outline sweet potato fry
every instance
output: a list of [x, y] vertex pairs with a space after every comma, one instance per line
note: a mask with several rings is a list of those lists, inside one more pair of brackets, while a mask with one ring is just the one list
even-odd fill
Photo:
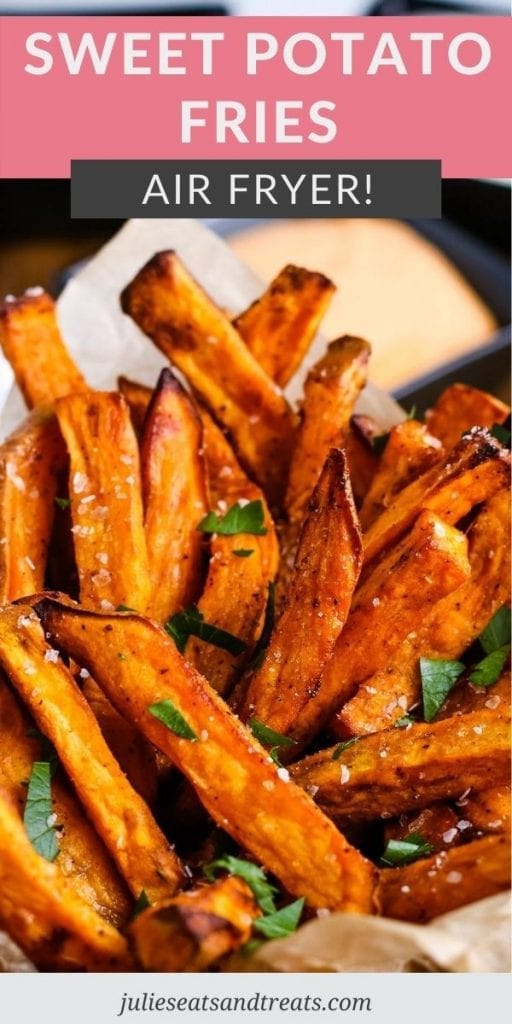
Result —
[[[53, 743], [60, 759], [90, 817], [135, 897], [144, 889], [152, 903], [175, 894], [183, 879], [182, 870], [178, 860], [160, 831], [146, 805], [129, 783], [107, 746], [92, 712], [69, 672], [45, 642], [41, 626], [29, 606], [18, 605], [5, 609], [0, 616], [0, 663], [17, 691], [30, 708], [41, 730]], [[122, 648], [115, 651], [117, 663], [125, 652]]]
[[309, 500], [331, 447], [343, 445], [343, 435], [348, 426], [355, 402], [366, 381], [368, 360], [371, 352], [370, 345], [362, 339], [346, 336], [330, 343], [326, 355], [309, 371], [305, 385], [302, 418], [292, 458], [285, 501], [288, 518], [291, 523], [301, 523]]
[[204, 885], [180, 895], [163, 905], [145, 910], [131, 925], [130, 930], [138, 959], [145, 971], [160, 972], [185, 972], [204, 971], [216, 964], [221, 958], [237, 949], [250, 938], [252, 922], [261, 913], [248, 886], [241, 879], [229, 876], [209, 885]]
[[75, 554], [78, 570], [81, 602], [93, 607], [114, 608], [121, 604], [145, 611], [149, 594], [149, 577], [140, 488], [139, 454], [127, 407], [122, 397], [115, 393], [94, 392], [67, 396], [56, 403], [57, 417], [70, 455], [70, 492]]
[[48, 550], [54, 516], [59, 475], [65, 467], [66, 453], [56, 420], [52, 413], [37, 410], [32, 413], [18, 429], [0, 446], [0, 532], [2, 540], [0, 546], [0, 605], [43, 589]]
[[[107, 920], [116, 927], [124, 925], [129, 917], [132, 901], [106, 850], [74, 796], [67, 787], [61, 770], [52, 781], [52, 802], [59, 830], [59, 854], [55, 862], [69, 886]], [[32, 721], [22, 707], [5, 680], [0, 673], [0, 743], [2, 754], [0, 761], [0, 787], [22, 816], [27, 794], [26, 784], [34, 762], [45, 760], [45, 753]]]
[[347, 617], [362, 562], [362, 540], [352, 496], [346, 459], [342, 449], [331, 449], [309, 504], [308, 513], [301, 535], [287, 605], [273, 633], [262, 665], [251, 678], [241, 716], [246, 719], [256, 718], [272, 729], [294, 740], [296, 746], [288, 753], [294, 753], [316, 734], [323, 723], [324, 705], [320, 682], [323, 668], [330, 657]]
[[[444, 851], [458, 845], [468, 837], [468, 824], [469, 826], [469, 839], [472, 835], [471, 826], [446, 803], [435, 803], [430, 807], [426, 807], [418, 813], [412, 812], [406, 815], [401, 815], [399, 821], [390, 823], [384, 830], [384, 841], [386, 845], [389, 840], [402, 840], [412, 836], [419, 835], [432, 847], [432, 852]], [[460, 822], [464, 827], [460, 829], [456, 826]]]
[[444, 453], [441, 442], [430, 433], [424, 425], [415, 420], [407, 420], [391, 428], [388, 439], [369, 489], [363, 502], [360, 512], [360, 522], [364, 531], [389, 506], [394, 496], [412, 481], [442, 460]]
[[418, 518], [411, 532], [383, 558], [356, 591], [348, 619], [322, 676], [320, 691], [326, 714], [342, 707], [353, 695], [358, 684], [372, 673], [385, 668], [391, 657], [412, 630], [439, 599], [440, 595], [455, 592], [469, 575], [466, 538], [460, 531], [443, 523], [437, 516], [425, 511]]
[[472, 576], [458, 588], [438, 601], [423, 621], [419, 621], [404, 640], [391, 661], [380, 671], [365, 679], [358, 691], [339, 713], [337, 734], [347, 736], [356, 736], [388, 728], [420, 699], [419, 657], [457, 660], [478, 636], [498, 609], [508, 600], [510, 589], [510, 555], [509, 551], [510, 517], [509, 496], [507, 491], [501, 491], [489, 500], [480, 512], [469, 530], [468, 549]]
[[156, 799], [158, 776], [154, 750], [135, 727], [118, 713], [100, 688], [90, 676], [83, 681], [82, 691], [96, 719], [108, 746], [131, 784], [136, 791], [149, 806], [153, 806]]
[[[212, 537], [208, 573], [198, 607], [205, 621], [239, 638], [246, 645], [246, 652], [237, 656], [194, 637], [189, 638], [185, 651], [186, 657], [220, 694], [228, 693], [239, 669], [247, 659], [260, 636], [264, 619], [269, 584], [276, 576], [279, 554], [275, 527], [261, 490], [247, 478], [237, 461], [224, 435], [205, 411], [201, 410], [204, 432], [205, 459], [208, 469], [210, 500], [211, 507], [229, 508], [238, 502], [261, 501], [264, 509], [265, 535], [243, 534], [228, 535], [216, 534]], [[252, 551], [248, 557], [237, 557], [236, 551]]]
[[146, 613], [157, 621], [162, 622], [194, 601], [201, 585], [202, 537], [196, 525], [208, 512], [204, 463], [202, 453], [202, 425], [193, 403], [170, 369], [163, 369], [145, 418], [140, 447], [142, 492], [144, 507], [144, 524], [150, 581], [150, 597]]
[[[348, 460], [352, 488], [356, 507], [360, 508], [369, 489], [378, 465], [379, 461], [370, 441], [359, 427], [360, 420], [367, 418], [357, 415], [350, 417], [349, 425], [344, 435], [343, 444]], [[382, 433], [380, 427], [375, 433]]]
[[34, 849], [27, 838], [17, 811], [0, 790], [0, 923], [40, 970], [79, 971], [116, 971], [129, 970], [132, 965], [126, 942], [119, 932], [82, 899], [60, 872], [56, 864], [44, 860]]
[[322, 274], [314, 272], [292, 265], [287, 265], [273, 280], [264, 294], [234, 320], [234, 326], [257, 361], [265, 371], [280, 387], [284, 387], [294, 374], [307, 352], [335, 290], [334, 284]]
[[61, 396], [87, 390], [87, 384], [79, 370], [72, 360], [62, 339], [57, 322], [55, 305], [51, 297], [42, 291], [35, 294], [29, 292], [17, 299], [4, 301], [0, 308], [0, 345], [15, 374], [16, 381], [29, 408], [40, 405], [48, 405]]
[[511, 791], [510, 786], [493, 785], [492, 787], [479, 792], [471, 791], [466, 797], [461, 812], [478, 833], [501, 833], [510, 834], [511, 806]]
[[385, 549], [391, 546], [415, 519], [421, 509], [429, 509], [450, 524], [455, 524], [467, 514], [473, 507], [486, 500], [499, 489], [507, 486], [510, 479], [510, 456], [487, 431], [476, 428], [468, 434], [446, 455], [445, 460], [440, 466], [435, 466], [402, 490], [391, 504], [370, 526], [364, 536], [365, 561], [367, 565]]
[[383, 915], [401, 920], [423, 923], [457, 908], [505, 890], [510, 884], [510, 848], [508, 836], [487, 836], [472, 842], [418, 861], [409, 865], [381, 871], [379, 891]]
[[451, 448], [458, 442], [462, 434], [475, 426], [491, 428], [495, 423], [502, 424], [510, 414], [510, 408], [498, 399], [487, 393], [469, 385], [456, 383], [449, 386], [440, 396], [433, 407], [427, 414], [426, 421], [429, 432], [439, 438], [446, 448]]
[[[120, 712], [134, 720], [146, 736], [173, 761], [194, 786], [204, 806], [219, 825], [278, 877], [288, 892], [305, 897], [311, 906], [370, 912], [372, 905], [372, 867], [318, 810], [308, 796], [290, 783], [286, 771], [279, 768], [206, 682], [180, 655], [171, 639], [152, 622], [133, 615], [108, 616], [62, 605], [48, 598], [37, 605], [45, 627], [58, 645], [90, 670]], [[157, 705], [158, 714], [178, 715], [175, 733], [148, 709]], [[119, 663], [118, 650], [126, 652], [127, 658]]]
[[467, 676], [462, 676], [453, 689], [448, 695], [442, 707], [438, 713], [435, 719], [450, 718], [489, 706], [494, 706], [498, 707], [503, 703], [510, 706], [511, 698], [510, 670], [506, 670], [495, 684], [485, 687], [475, 686], [468, 681]]
[[464, 788], [507, 784], [510, 776], [510, 708], [500, 708], [496, 710], [485, 709], [471, 713], [458, 719], [416, 724], [405, 730], [395, 729], [367, 736], [345, 748], [337, 759], [332, 758], [336, 748], [331, 748], [306, 758], [291, 769], [293, 780], [309, 791], [315, 788], [315, 800], [328, 815], [343, 824], [373, 820], [377, 807], [380, 814], [395, 816], [407, 811], [427, 806], [435, 801], [458, 797]]
[[192, 388], [206, 404], [216, 419], [230, 431], [242, 461], [274, 501], [281, 495], [289, 460], [294, 431], [294, 419], [281, 393], [261, 368], [225, 315], [218, 309], [184, 268], [174, 252], [162, 252], [152, 258], [125, 289], [121, 297], [122, 308], [186, 376]]
[[123, 376], [118, 376], [118, 388], [125, 400], [129, 408], [133, 427], [138, 436], [141, 432], [144, 421], [153, 393], [152, 389], [144, 385]]

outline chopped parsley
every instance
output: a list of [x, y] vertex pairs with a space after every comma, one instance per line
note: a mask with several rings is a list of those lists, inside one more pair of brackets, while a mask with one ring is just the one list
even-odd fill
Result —
[[28, 786], [23, 819], [26, 833], [32, 845], [37, 852], [48, 861], [54, 861], [59, 852], [58, 840], [56, 832], [56, 823], [52, 805], [51, 784], [52, 771], [51, 764], [47, 761], [33, 762]]
[[204, 866], [203, 873], [208, 880], [213, 881], [217, 872], [224, 870], [231, 874], [244, 880], [253, 893], [258, 905], [265, 915], [273, 915], [276, 911], [274, 897], [278, 890], [268, 882], [264, 870], [252, 862], [230, 855], [225, 855]]
[[197, 607], [192, 605], [186, 609], [173, 615], [165, 624], [164, 628], [174, 641], [178, 650], [183, 653], [189, 637], [195, 636], [202, 640], [228, 652], [236, 657], [243, 653], [247, 646], [244, 641], [225, 630], [205, 621], [203, 616]]
[[234, 535], [242, 533], [264, 536], [267, 532], [264, 522], [264, 509], [262, 500], [258, 499], [242, 504], [238, 502], [231, 506], [223, 516], [214, 511], [210, 511], [199, 523], [197, 529], [208, 534], [215, 533], [225, 535]]
[[487, 655], [479, 662], [474, 667], [468, 679], [474, 686], [483, 687], [491, 686], [498, 681], [510, 652], [510, 644], [494, 651]]
[[299, 922], [302, 912], [304, 906], [305, 900], [302, 898], [273, 913], [257, 919], [253, 922], [254, 930], [262, 934], [268, 939], [274, 939], [286, 937], [295, 931]]
[[126, 612], [135, 613], [135, 609], [132, 608], [124, 604], [120, 604], [116, 607], [115, 611], [118, 612]]
[[172, 732], [179, 737], [185, 739], [194, 741], [199, 739], [181, 713], [171, 700], [164, 700], [148, 707], [148, 711]]
[[135, 920], [139, 915], [144, 910], [151, 906], [149, 899], [145, 890], [141, 890], [141, 891], [133, 909], [132, 920]]
[[276, 764], [280, 764], [278, 755], [281, 748], [295, 745], [296, 741], [270, 728], [256, 718], [251, 718], [248, 723], [250, 729], [254, 736], [263, 746], [270, 747], [269, 754], [272, 759]]
[[394, 727], [401, 729], [406, 728], [410, 725], [416, 724], [416, 720], [412, 716], [408, 714], [404, 714], [394, 722]]
[[511, 623], [511, 609], [504, 604], [493, 616], [479, 637], [479, 641], [486, 654], [490, 654], [510, 643]]
[[465, 666], [461, 662], [442, 659], [436, 659], [420, 658], [420, 666], [424, 719], [428, 722], [432, 721], [442, 706], [447, 696], [455, 684], [460, 675], [465, 671]]
[[433, 846], [418, 833], [412, 833], [404, 839], [397, 840], [393, 839], [389, 840], [387, 844], [381, 859], [381, 863], [386, 866], [394, 866], [407, 864], [416, 860], [433, 852]]
[[61, 510], [65, 510], [69, 507], [71, 503], [71, 499], [66, 497], [55, 497], [55, 502]]
[[254, 553], [254, 549], [233, 549], [232, 554], [240, 558], [248, 558]]
[[336, 746], [333, 752], [332, 756], [332, 760], [334, 761], [338, 760], [343, 752], [347, 749], [353, 745], [358, 742], [361, 737], [354, 737], [342, 742]]
[[491, 436], [500, 442], [504, 447], [509, 448], [511, 444], [511, 431], [503, 424], [494, 423], [490, 431]]

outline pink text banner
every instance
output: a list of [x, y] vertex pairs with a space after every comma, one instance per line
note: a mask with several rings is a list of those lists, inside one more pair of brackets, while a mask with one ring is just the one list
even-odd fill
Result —
[[71, 160], [199, 159], [364, 160], [441, 160], [443, 177], [509, 177], [512, 173], [512, 135], [505, 125], [511, 82], [512, 22], [506, 17], [292, 18], [66, 17], [3, 17], [0, 28], [0, 176], [6, 178], [68, 178]]

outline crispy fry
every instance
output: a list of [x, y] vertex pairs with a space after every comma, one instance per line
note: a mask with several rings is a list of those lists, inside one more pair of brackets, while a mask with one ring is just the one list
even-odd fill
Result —
[[508, 600], [510, 591], [510, 554], [509, 550], [510, 512], [508, 491], [501, 491], [488, 501], [475, 520], [468, 534], [468, 551], [472, 575], [461, 587], [438, 601], [429, 613], [405, 639], [390, 662], [383, 669], [364, 681], [356, 694], [338, 714], [339, 735], [359, 735], [388, 728], [420, 699], [419, 657], [457, 660], [478, 636], [496, 611]]
[[261, 913], [248, 886], [240, 878], [228, 877], [181, 894], [164, 905], [146, 910], [136, 918], [130, 929], [138, 959], [145, 970], [156, 972], [182, 972], [205, 971], [227, 954], [235, 951], [250, 938], [252, 922]]
[[494, 786], [480, 792], [472, 792], [467, 795], [461, 812], [466, 820], [470, 821], [474, 829], [484, 833], [510, 833], [511, 807], [511, 791], [510, 786]]
[[402, 490], [391, 504], [370, 526], [364, 536], [365, 563], [369, 563], [395, 542], [414, 520], [421, 509], [429, 509], [451, 524], [455, 524], [461, 519], [476, 505], [486, 500], [502, 487], [507, 487], [510, 477], [510, 456], [486, 431], [475, 428], [468, 434], [447, 454], [444, 462], [439, 466], [435, 466]]
[[[420, 835], [432, 848], [432, 852], [444, 851], [457, 845], [468, 838], [466, 826], [466, 822], [448, 805], [444, 803], [436, 803], [429, 807], [425, 808], [418, 813], [412, 812], [406, 815], [401, 816], [398, 822], [389, 823], [384, 831], [384, 840], [386, 844], [390, 839], [399, 840], [406, 839], [411, 836]], [[464, 826], [461, 830], [457, 826], [460, 820]], [[469, 834], [471, 838], [471, 829]]]
[[0, 923], [40, 970], [79, 971], [110, 971], [129, 970], [132, 966], [125, 940], [120, 933], [80, 897], [56, 866], [40, 857], [28, 840], [18, 813], [0, 789]]
[[101, 731], [109, 747], [132, 786], [149, 806], [153, 806], [156, 798], [158, 775], [154, 750], [135, 727], [118, 713], [92, 678], [88, 677], [83, 683], [82, 691], [99, 725]]
[[413, 725], [408, 730], [395, 729], [367, 736], [342, 750], [339, 759], [333, 759], [334, 747], [311, 756], [291, 768], [293, 779], [306, 789], [315, 788], [315, 800], [329, 816], [343, 824], [371, 820], [377, 807], [380, 814], [393, 815], [427, 806], [435, 801], [459, 796], [464, 788], [507, 784], [510, 773], [510, 708], [500, 708], [496, 710], [483, 709], [457, 719], [455, 724], [449, 720]]
[[[249, 480], [239, 465], [226, 439], [205, 410], [201, 410], [204, 432], [205, 457], [208, 470], [211, 507], [216, 507], [220, 500], [227, 509], [239, 501], [263, 501], [266, 535], [238, 534], [231, 536], [217, 534], [212, 537], [208, 574], [198, 606], [206, 621], [234, 635], [245, 643], [246, 651], [238, 657], [191, 636], [186, 647], [186, 657], [221, 695], [229, 692], [239, 669], [247, 659], [260, 636], [264, 619], [269, 584], [276, 576], [279, 553], [274, 524], [261, 490]], [[247, 559], [239, 557], [233, 553], [241, 549], [253, 552]]]
[[225, 315], [218, 309], [184, 268], [174, 252], [162, 252], [153, 257], [125, 289], [121, 297], [122, 308], [186, 376], [192, 388], [206, 404], [217, 420], [229, 430], [235, 441], [240, 458], [275, 502], [281, 495], [294, 433], [294, 420], [283, 396], [263, 371]]
[[[369, 489], [378, 465], [379, 461], [371, 443], [360, 428], [359, 423], [364, 417], [356, 415], [351, 417], [349, 424], [344, 436], [343, 443], [349, 465], [351, 483], [356, 507], [360, 508]], [[380, 429], [375, 433], [381, 433]]]
[[[68, 607], [47, 598], [37, 605], [46, 629], [60, 646], [89, 669], [121, 713], [130, 717], [157, 747], [167, 754], [193, 784], [203, 804], [217, 823], [280, 879], [287, 891], [304, 897], [311, 906], [370, 912], [372, 905], [372, 867], [323, 816], [308, 797], [292, 784], [208, 684], [179, 654], [173, 642], [154, 623], [133, 615], [107, 616]], [[196, 736], [196, 741], [176, 735], [148, 710], [153, 704], [170, 700]], [[119, 662], [116, 654], [120, 649], [127, 652], [126, 660]]]
[[197, 529], [197, 524], [207, 512], [207, 500], [204, 463], [202, 455], [202, 425], [191, 399], [169, 369], [163, 369], [145, 418], [141, 439], [141, 477], [144, 508], [144, 527], [146, 539], [150, 580], [150, 598], [146, 611], [149, 616], [164, 623], [168, 618], [194, 601], [201, 583], [202, 536]]
[[15, 374], [16, 381], [29, 408], [40, 405], [48, 405], [61, 396], [76, 392], [82, 392], [88, 390], [86, 382], [71, 358], [62, 339], [57, 322], [54, 302], [46, 292], [38, 294], [26, 294], [13, 301], [6, 300], [0, 307], [0, 345]]
[[[106, 850], [72, 793], [68, 790], [60, 770], [52, 781], [52, 802], [60, 833], [59, 854], [55, 862], [67, 883], [79, 896], [114, 926], [119, 927], [125, 924], [130, 914], [131, 899]], [[0, 761], [0, 787], [22, 815], [27, 793], [26, 784], [34, 762], [44, 760], [42, 745], [35, 732], [32, 722], [0, 673], [0, 742], [2, 753]]]
[[498, 399], [483, 391], [462, 383], [451, 384], [440, 396], [433, 407], [427, 414], [426, 421], [429, 432], [439, 438], [446, 448], [451, 448], [457, 443], [463, 433], [475, 426], [491, 428], [495, 423], [502, 424], [510, 414], [510, 408]]
[[82, 603], [96, 607], [116, 608], [120, 603], [145, 611], [150, 593], [146, 544], [144, 535], [138, 448], [125, 402], [119, 394], [94, 392], [86, 395], [71, 395], [59, 400], [56, 405], [57, 416], [70, 456], [70, 491], [74, 544]]
[[273, 280], [264, 294], [235, 319], [234, 326], [257, 361], [265, 371], [280, 387], [284, 387], [294, 374], [307, 352], [335, 290], [334, 284], [322, 274], [309, 271], [293, 265], [287, 265]]
[[[144, 889], [152, 902], [170, 897], [177, 891], [183, 879], [180, 863], [157, 826], [145, 803], [132, 788], [106, 744], [92, 712], [69, 672], [60, 661], [54, 661], [39, 624], [30, 607], [19, 605], [4, 610], [0, 616], [0, 663], [22, 698], [29, 706], [41, 730], [52, 741], [81, 801], [135, 897]], [[124, 651], [118, 647], [115, 656], [118, 664]]]
[[347, 617], [362, 562], [362, 540], [351, 491], [346, 459], [342, 449], [331, 449], [309, 504], [308, 514], [302, 531], [287, 605], [273, 633], [261, 668], [252, 676], [246, 696], [242, 715], [245, 719], [254, 717], [271, 728], [295, 740], [296, 746], [287, 753], [293, 754], [317, 733], [324, 721], [324, 707], [320, 682], [323, 668], [330, 657]]
[[469, 575], [466, 538], [461, 532], [441, 521], [437, 516], [425, 511], [418, 518], [412, 530], [374, 569], [356, 591], [348, 620], [336, 644], [333, 655], [323, 673], [320, 692], [326, 714], [342, 707], [352, 696], [358, 684], [372, 673], [384, 669], [391, 657], [418, 622], [444, 594], [454, 592]]
[[448, 695], [436, 718], [450, 718], [489, 706], [488, 702], [492, 701], [490, 706], [498, 706], [502, 703], [510, 706], [511, 697], [510, 680], [510, 670], [506, 670], [497, 682], [491, 686], [483, 687], [475, 686], [468, 681], [467, 676], [462, 677]]
[[146, 386], [123, 376], [118, 376], [118, 388], [125, 400], [129, 408], [133, 426], [137, 436], [141, 432], [146, 414], [153, 394], [153, 390]]
[[0, 533], [3, 541], [0, 547], [0, 605], [43, 589], [48, 550], [55, 510], [55, 500], [59, 475], [65, 467], [66, 453], [55, 417], [50, 412], [36, 411], [0, 446]]
[[285, 501], [286, 509], [290, 523], [302, 522], [307, 505], [331, 446], [343, 446], [343, 436], [348, 426], [355, 402], [366, 381], [367, 375], [367, 366], [371, 350], [369, 344], [362, 339], [346, 336], [330, 343], [326, 354], [309, 372], [305, 383], [301, 422], [292, 458]]
[[412, 922], [423, 923], [449, 911], [502, 891], [510, 885], [510, 848], [507, 836], [489, 836], [405, 866], [381, 871], [379, 893], [382, 906], [382, 913], [386, 916]]
[[392, 427], [378, 466], [360, 511], [360, 522], [364, 531], [389, 506], [394, 496], [412, 481], [442, 460], [444, 452], [440, 441], [431, 434], [424, 425], [415, 420], [407, 420]]

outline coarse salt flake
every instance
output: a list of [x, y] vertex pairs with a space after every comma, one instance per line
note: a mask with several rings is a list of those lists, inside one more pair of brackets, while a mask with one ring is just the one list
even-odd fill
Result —
[[349, 781], [350, 777], [350, 772], [346, 765], [341, 765], [340, 780], [341, 784], [345, 784]]
[[446, 876], [446, 881], [450, 884], [459, 884], [462, 880], [462, 876], [461, 872], [453, 870], [449, 872]]
[[83, 473], [78, 471], [73, 474], [72, 483], [73, 491], [78, 494], [80, 494], [84, 492], [88, 485], [88, 477]]
[[277, 775], [280, 780], [287, 783], [290, 779], [290, 775], [287, 769], [283, 767], [279, 767], [277, 771]]
[[203, 729], [200, 733], [200, 738], [202, 742], [206, 742], [209, 738], [209, 734], [207, 730]]
[[5, 472], [7, 477], [17, 490], [21, 492], [25, 492], [26, 486], [25, 481], [16, 472], [15, 468], [12, 463], [8, 462], [6, 466]]
[[271, 780], [264, 780], [262, 784], [264, 788], [268, 791], [272, 791], [275, 787], [275, 783]]
[[409, 893], [410, 891], [410, 886], [409, 886], [405, 884], [401, 886], [401, 890], [400, 891], [405, 894]]
[[45, 651], [44, 660], [51, 663], [57, 663], [59, 658], [59, 651], [52, 648], [50, 648]]
[[447, 844], [451, 844], [458, 834], [458, 831], [456, 827], [449, 829], [443, 833], [442, 837], [444, 842]]

